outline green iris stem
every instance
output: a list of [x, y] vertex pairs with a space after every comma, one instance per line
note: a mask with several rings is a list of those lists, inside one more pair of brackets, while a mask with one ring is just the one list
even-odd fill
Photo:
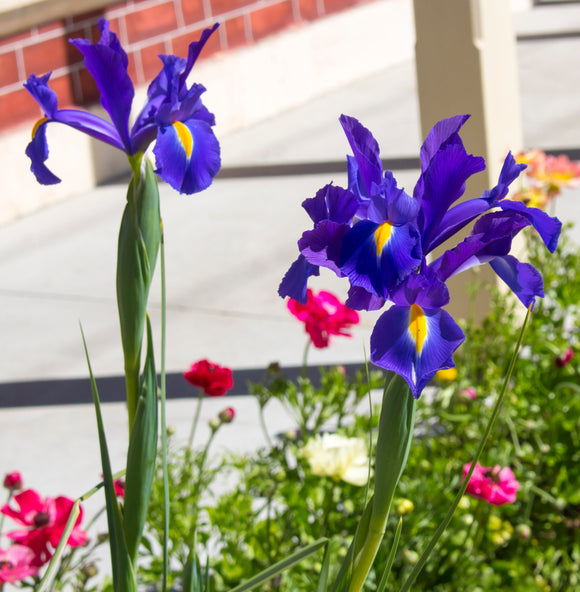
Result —
[[168, 473], [167, 469], [168, 461], [166, 417], [166, 274], [164, 240], [163, 223], [160, 219], [160, 261], [161, 283], [161, 347], [160, 406], [161, 440], [164, 512], [163, 533], [163, 561], [162, 584], [161, 591], [166, 592], [168, 579], [168, 569], [169, 560], [168, 556], [169, 538], [169, 527], [170, 513], [169, 492]]
[[476, 465], [479, 461], [496, 419], [501, 409], [522, 342], [526, 326], [531, 314], [531, 306], [530, 306], [525, 317], [508, 369], [501, 392], [498, 396], [478, 447], [475, 457], [471, 462], [471, 466], [449, 510], [430, 541], [416, 564], [398, 592], [408, 592], [426, 563], [436, 544], [451, 520], [458, 505], [465, 492]]
[[395, 375], [385, 386], [379, 425], [379, 433], [376, 447], [375, 470], [375, 489], [368, 528], [361, 546], [355, 558], [348, 592], [357, 592], [363, 589], [364, 583], [383, 539], [395, 491], [406, 464], [414, 431], [415, 413], [415, 401], [408, 386], [400, 376]]

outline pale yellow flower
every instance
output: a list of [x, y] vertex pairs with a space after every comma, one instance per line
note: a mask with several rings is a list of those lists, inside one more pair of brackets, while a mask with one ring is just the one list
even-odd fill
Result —
[[367, 484], [369, 460], [366, 442], [361, 438], [349, 438], [335, 434], [325, 434], [312, 437], [302, 450], [302, 454], [308, 461], [313, 474], [332, 478], [337, 482], [341, 480], [357, 486], [362, 486]]

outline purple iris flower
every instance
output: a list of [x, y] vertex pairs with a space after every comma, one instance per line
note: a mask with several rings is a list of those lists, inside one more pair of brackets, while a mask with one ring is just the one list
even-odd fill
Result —
[[74, 109], [58, 109], [56, 93], [48, 87], [50, 73], [40, 77], [32, 74], [24, 85], [45, 112], [33, 129], [32, 140], [25, 151], [31, 160], [31, 170], [41, 184], [54, 184], [61, 181], [44, 165], [49, 155], [45, 129], [48, 123], [55, 122], [66, 124], [125, 152], [131, 159], [140, 158], [151, 143], [155, 141], [154, 152], [158, 176], [182, 193], [196, 193], [208, 187], [220, 168], [220, 146], [211, 128], [215, 123], [215, 118], [202, 103], [200, 98], [205, 88], [197, 83], [188, 88], [186, 81], [196, 60], [210, 36], [219, 25], [204, 30], [199, 40], [190, 44], [187, 59], [165, 54], [161, 56], [162, 70], [149, 86], [147, 102], [130, 128], [129, 122], [135, 90], [127, 71], [128, 57], [106, 19], [99, 20], [100, 40], [94, 44], [84, 39], [74, 39], [70, 42], [83, 54], [85, 66], [97, 84], [101, 97], [101, 104], [109, 116], [110, 121], [90, 113]]
[[[541, 210], [506, 199], [510, 185], [525, 167], [516, 163], [510, 152], [506, 157], [496, 186], [476, 198], [458, 202], [463, 195], [468, 178], [485, 168], [485, 159], [468, 154], [458, 133], [469, 116], [463, 115], [439, 121], [429, 133], [421, 149], [421, 173], [411, 196], [398, 186], [392, 172], [383, 170], [378, 145], [371, 133], [355, 119], [342, 115], [340, 121], [354, 155], [348, 157], [348, 188], [328, 185], [302, 204], [315, 224], [298, 242], [300, 254], [280, 284], [279, 294], [304, 302], [309, 276], [319, 274], [319, 267], [327, 267], [350, 282], [347, 306], [359, 310], [376, 310], [391, 304], [378, 320], [371, 336], [371, 361], [404, 377], [416, 398], [438, 370], [454, 367], [453, 354], [465, 338], [459, 326], [443, 308], [449, 301], [446, 279], [471, 267], [488, 263], [525, 306], [532, 306], [536, 297], [544, 294], [541, 274], [530, 264], [521, 262], [509, 254], [513, 239], [524, 227], [533, 226], [552, 253], [557, 246], [562, 224]], [[473, 229], [469, 235], [438, 258], [428, 263], [427, 255], [473, 221]]]

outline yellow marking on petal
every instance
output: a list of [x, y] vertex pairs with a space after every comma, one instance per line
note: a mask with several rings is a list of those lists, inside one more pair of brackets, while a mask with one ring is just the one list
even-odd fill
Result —
[[376, 229], [374, 234], [375, 238], [376, 246], [376, 251], [378, 256], [381, 254], [384, 246], [388, 241], [391, 235], [392, 230], [392, 226], [389, 222], [385, 222]]
[[191, 156], [193, 147], [193, 138], [191, 133], [187, 126], [179, 121], [175, 121], [173, 125], [178, 136], [184, 148], [186, 155], [188, 158]]
[[43, 117], [36, 122], [32, 129], [31, 138], [33, 140], [40, 126], [49, 121], [49, 117]]
[[419, 353], [421, 352], [427, 331], [427, 326], [425, 316], [421, 307], [415, 304], [412, 304], [411, 309], [409, 327], [412, 336], [416, 344], [416, 352]]

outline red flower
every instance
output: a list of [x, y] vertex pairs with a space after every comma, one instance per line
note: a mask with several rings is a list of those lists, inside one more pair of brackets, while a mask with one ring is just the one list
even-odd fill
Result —
[[287, 304], [288, 310], [299, 320], [305, 323], [305, 330], [309, 335], [313, 345], [318, 348], [328, 347], [330, 335], [352, 336], [345, 330], [359, 321], [359, 316], [357, 312], [347, 307], [331, 293], [322, 290], [316, 296], [312, 290], [307, 289], [307, 301], [304, 306], [295, 300], [290, 299]]
[[38, 566], [34, 565], [35, 555], [33, 551], [29, 548], [24, 546], [15, 544], [10, 547], [6, 550], [0, 550], [0, 589], [4, 583], [10, 583], [20, 581], [29, 576], [38, 576]]
[[[494, 505], [501, 505], [515, 502], [520, 485], [509, 466], [502, 469], [499, 465], [487, 468], [477, 463], [467, 487], [466, 492], [474, 497], [483, 499]], [[472, 464], [468, 462], [463, 468], [463, 478], [465, 478]]]
[[201, 388], [206, 395], [214, 397], [217, 396], [223, 396], [227, 391], [233, 387], [233, 375], [231, 369], [223, 367], [204, 359], [193, 364], [189, 370], [183, 374], [184, 378], [192, 385]]
[[6, 489], [13, 490], [18, 490], [22, 488], [22, 478], [20, 472], [12, 472], [7, 474], [6, 473], [3, 484]]
[[[7, 504], [0, 508], [1, 513], [11, 518], [20, 525], [28, 528], [7, 533], [6, 536], [17, 543], [29, 547], [35, 554], [34, 565], [39, 566], [47, 562], [52, 555], [50, 547], [56, 548], [63, 534], [66, 524], [74, 503], [71, 499], [64, 497], [51, 498], [47, 497], [43, 500], [35, 490], [27, 489], [14, 496], [14, 500], [20, 509], [14, 509]], [[82, 508], [67, 543], [71, 547], [84, 545], [88, 541], [87, 533], [80, 528], [80, 523], [82, 519]]]

